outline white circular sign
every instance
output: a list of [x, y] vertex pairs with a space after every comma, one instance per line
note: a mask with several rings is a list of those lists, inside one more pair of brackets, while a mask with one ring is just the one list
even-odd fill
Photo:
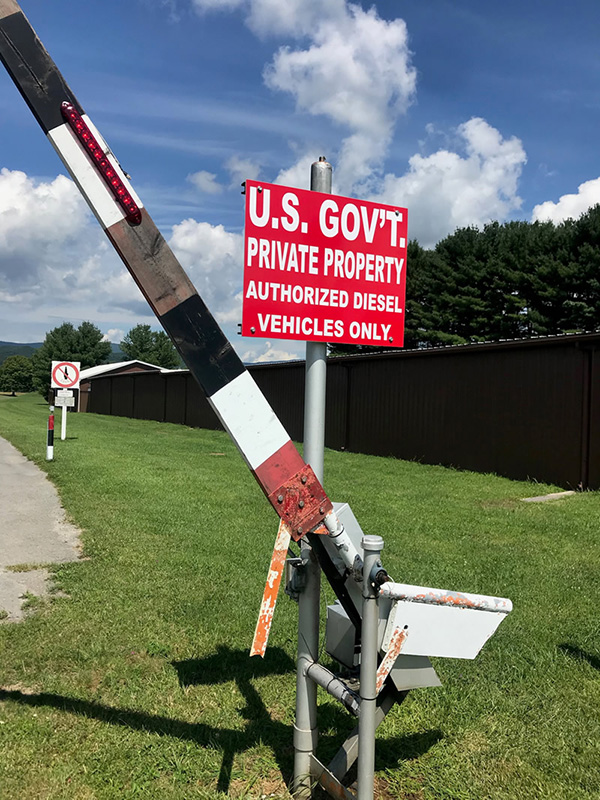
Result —
[[79, 362], [71, 362], [61, 361], [52, 363], [52, 379], [51, 384], [53, 388], [70, 388], [78, 386], [80, 373], [79, 366]]

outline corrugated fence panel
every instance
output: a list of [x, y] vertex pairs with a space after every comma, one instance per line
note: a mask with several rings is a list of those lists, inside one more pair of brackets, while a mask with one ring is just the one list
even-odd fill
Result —
[[574, 348], [533, 348], [516, 352], [487, 352], [459, 351], [452, 354], [426, 354], [404, 359], [377, 359], [352, 363], [350, 374], [349, 434], [346, 448], [351, 451], [394, 456], [482, 471], [495, 472], [515, 478], [531, 478], [577, 485], [581, 477], [582, 355]]
[[134, 414], [135, 418], [161, 421], [165, 421], [165, 379], [161, 373], [157, 372], [136, 374], [135, 381], [135, 393]]
[[208, 402], [204, 394], [192, 376], [188, 374], [186, 384], [186, 420], [185, 424], [191, 427], [199, 427], [212, 430], [223, 430], [218, 418]]
[[303, 441], [304, 389], [304, 382], [305, 368], [304, 363], [294, 363], [287, 365], [279, 365], [275, 369], [267, 365], [262, 366], [250, 365], [249, 371], [292, 439], [296, 441]]
[[111, 415], [111, 377], [99, 377], [90, 382], [90, 387], [88, 393], [88, 399], [87, 412]]
[[116, 416], [133, 417], [134, 409], [135, 382], [140, 375], [115, 375], [111, 380], [112, 385], [111, 404], [111, 414]]
[[[600, 344], [600, 334], [583, 334], [538, 340], [329, 359], [327, 374], [326, 445], [331, 448], [409, 459], [504, 475], [518, 479], [530, 478], [570, 487], [600, 488], [600, 358], [595, 350]], [[197, 384], [187, 372], [114, 376], [92, 379], [89, 411], [165, 420], [217, 430], [221, 425]], [[250, 371], [293, 440], [303, 440], [304, 362], [252, 365]]]
[[189, 376], [187, 373], [179, 373], [165, 376], [165, 421], [173, 423], [182, 424], [186, 424], [186, 387]]
[[589, 470], [587, 485], [592, 488], [600, 488], [600, 353], [596, 351], [590, 351], [589, 356], [590, 401], [588, 406], [589, 420], [589, 449], [587, 453]]
[[348, 415], [349, 407], [348, 399], [350, 367], [345, 363], [339, 362], [335, 359], [329, 359], [327, 369], [326, 409], [325, 424], [325, 438], [327, 447], [338, 450], [347, 449], [348, 429], [349, 419]]

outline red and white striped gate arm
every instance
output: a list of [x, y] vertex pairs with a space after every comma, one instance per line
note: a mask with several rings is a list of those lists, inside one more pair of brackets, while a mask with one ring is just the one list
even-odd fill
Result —
[[296, 540], [313, 529], [327, 516], [328, 528], [335, 530], [338, 522], [332, 517], [332, 505], [311, 468], [305, 464], [276, 415], [237, 355], [149, 215], [108, 146], [75, 97], [15, 0], [0, 0], [0, 58], [19, 90], [160, 322], [169, 335], [224, 426], [236, 444], [265, 494]]

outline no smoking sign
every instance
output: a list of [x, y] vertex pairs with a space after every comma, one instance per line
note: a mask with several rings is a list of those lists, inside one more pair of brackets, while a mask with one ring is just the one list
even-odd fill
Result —
[[51, 382], [51, 388], [58, 389], [64, 389], [79, 388], [80, 374], [80, 362], [52, 361]]

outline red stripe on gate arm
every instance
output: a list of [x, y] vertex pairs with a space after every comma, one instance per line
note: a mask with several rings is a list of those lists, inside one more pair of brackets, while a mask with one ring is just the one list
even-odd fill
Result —
[[331, 502], [310, 466], [305, 463], [290, 440], [258, 467], [254, 472], [256, 478], [280, 518], [289, 525], [292, 537], [297, 540], [320, 524], [333, 507]]
[[255, 475], [265, 494], [269, 496], [305, 466], [304, 462], [291, 440], [290, 440], [278, 450], [258, 467], [255, 469]]

